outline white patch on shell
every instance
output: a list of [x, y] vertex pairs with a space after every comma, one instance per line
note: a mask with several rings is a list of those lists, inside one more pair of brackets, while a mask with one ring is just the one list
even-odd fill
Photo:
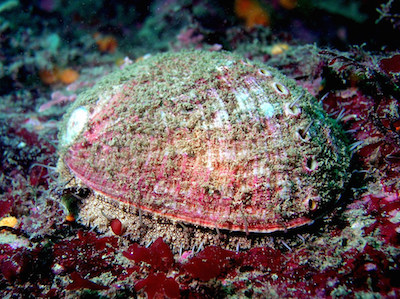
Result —
[[253, 175], [256, 176], [260, 176], [264, 175], [265, 171], [265, 168], [262, 166], [254, 166], [253, 171]]
[[237, 101], [239, 110], [242, 112], [250, 112], [255, 110], [256, 108], [254, 101], [250, 96], [249, 92], [245, 89], [241, 89], [234, 93]]
[[212, 89], [208, 91], [209, 96], [215, 98], [216, 100], [213, 105], [216, 111], [214, 118], [214, 127], [219, 128], [221, 128], [225, 126], [229, 123], [229, 115], [226, 109], [225, 105], [223, 101], [216, 91], [215, 89]]
[[274, 115], [275, 111], [273, 105], [267, 102], [260, 104], [260, 109], [262, 113], [265, 117], [270, 118]]
[[214, 169], [213, 165], [216, 159], [215, 158], [214, 154], [212, 150], [208, 150], [207, 153], [207, 164], [206, 166], [208, 170], [212, 171]]
[[96, 117], [98, 115], [102, 115], [104, 111], [104, 107], [108, 105], [113, 100], [113, 96], [119, 93], [123, 90], [123, 86], [121, 83], [120, 85], [116, 85], [111, 87], [111, 89], [107, 90], [105, 90], [99, 95], [95, 105], [94, 106], [95, 109], [91, 113], [90, 118], [92, 119]]
[[250, 92], [255, 94], [258, 97], [264, 95], [264, 91], [261, 87], [253, 77], [248, 77], [244, 80], [246, 84], [246, 85], [249, 89]]
[[84, 128], [87, 122], [89, 117], [89, 113], [87, 109], [86, 108], [81, 106], [76, 109], [72, 112], [68, 121], [65, 133], [62, 140], [65, 145], [68, 145], [74, 141], [75, 139]]
[[161, 110], [160, 113], [160, 117], [163, 124], [165, 128], [168, 128], [168, 123], [166, 117], [165, 112]]
[[229, 70], [229, 68], [234, 62], [231, 60], [227, 60], [226, 59], [225, 64], [219, 65], [215, 67], [217, 71], [221, 72], [222, 73], [223, 73], [228, 70]]
[[217, 112], [215, 117], [214, 122], [215, 127], [220, 128], [222, 128], [229, 120], [229, 116], [226, 110], [222, 110]]

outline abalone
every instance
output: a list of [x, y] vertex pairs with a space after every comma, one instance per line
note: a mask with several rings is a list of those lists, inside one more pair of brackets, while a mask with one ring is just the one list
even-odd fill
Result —
[[[107, 76], [91, 89], [80, 95], [66, 114], [60, 134], [60, 158], [58, 167], [64, 177], [72, 177], [76, 183], [89, 187], [98, 198], [116, 207], [122, 205], [125, 212], [136, 214], [146, 213], [154, 218], [207, 228], [248, 233], [266, 233], [285, 230], [310, 223], [336, 201], [347, 179], [350, 154], [339, 125], [324, 112], [320, 103], [305, 90], [276, 70], [259, 63], [251, 62], [228, 52], [183, 51], [185, 52], [159, 54], [130, 65]], [[109, 213], [103, 210], [98, 215]]]

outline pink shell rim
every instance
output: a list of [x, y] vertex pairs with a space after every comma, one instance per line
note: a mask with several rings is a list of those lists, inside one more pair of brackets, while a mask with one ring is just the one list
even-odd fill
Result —
[[282, 224], [255, 225], [246, 228], [245, 225], [236, 225], [229, 223], [220, 224], [202, 219], [194, 219], [181, 214], [164, 213], [132, 202], [128, 202], [97, 189], [95, 185], [77, 172], [67, 163], [68, 167], [74, 174], [77, 177], [86, 185], [101, 195], [116, 201], [122, 202], [148, 213], [155, 214], [159, 216], [164, 217], [173, 221], [179, 221], [212, 229], [218, 229], [238, 232], [253, 233], [260, 233], [267, 234], [275, 232], [286, 231], [290, 229], [302, 227], [303, 226], [312, 224], [314, 220], [304, 216], [292, 219]]

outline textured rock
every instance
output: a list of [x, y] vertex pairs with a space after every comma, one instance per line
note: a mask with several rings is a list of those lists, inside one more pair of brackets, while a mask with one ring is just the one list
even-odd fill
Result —
[[[66, 115], [60, 135], [60, 155], [59, 168], [64, 177], [74, 176], [74, 182], [83, 184], [94, 190], [97, 199], [117, 208], [122, 205], [123, 214], [107, 216], [128, 220], [130, 214], [142, 217], [142, 212], [165, 219], [211, 228], [248, 232], [273, 232], [308, 224], [336, 201], [347, 178], [350, 155], [336, 121], [327, 117], [319, 103], [307, 92], [277, 71], [259, 64], [246, 62], [231, 53], [182, 52], [157, 55], [136, 63], [106, 77], [93, 88], [80, 96]], [[114, 212], [101, 210], [110, 206], [100, 206], [97, 216]], [[96, 212], [92, 207], [89, 223], [94, 221]]]

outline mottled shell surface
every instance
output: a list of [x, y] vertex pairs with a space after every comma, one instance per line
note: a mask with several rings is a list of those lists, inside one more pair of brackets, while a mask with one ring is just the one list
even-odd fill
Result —
[[66, 115], [60, 135], [60, 165], [69, 171], [76, 179], [109, 199], [122, 202], [141, 210], [173, 220], [205, 227], [247, 232], [272, 232], [300, 226], [309, 223], [336, 200], [346, 180], [350, 157], [338, 125], [324, 113], [321, 106], [309, 93], [275, 70], [259, 64], [246, 62], [233, 54], [200, 52], [187, 52], [160, 54], [136, 63], [108, 76], [90, 90], [80, 96]]

